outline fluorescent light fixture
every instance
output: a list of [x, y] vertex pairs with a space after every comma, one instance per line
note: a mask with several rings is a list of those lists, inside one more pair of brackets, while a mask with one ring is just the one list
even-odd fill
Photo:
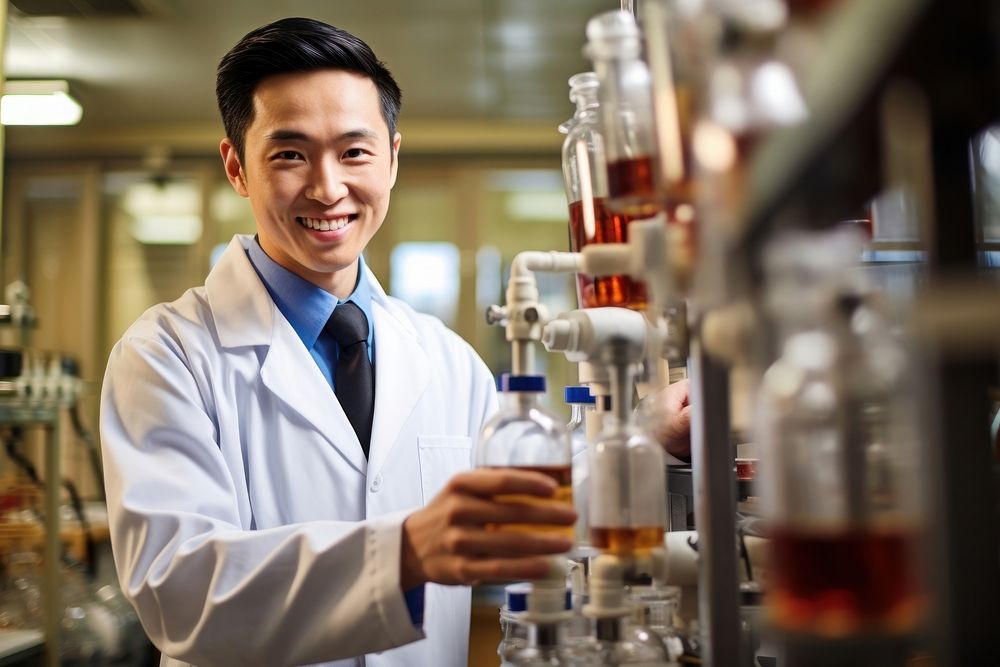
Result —
[[64, 80], [21, 80], [5, 82], [3, 95], [0, 101], [0, 122], [4, 125], [73, 125], [78, 123], [82, 116], [82, 109], [78, 102], [69, 94], [69, 83]]

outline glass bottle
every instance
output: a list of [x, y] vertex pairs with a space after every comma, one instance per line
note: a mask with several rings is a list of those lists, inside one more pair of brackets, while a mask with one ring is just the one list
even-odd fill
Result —
[[505, 604], [501, 607], [499, 612], [502, 637], [497, 649], [497, 653], [500, 658], [502, 664], [506, 664], [506, 653], [527, 646], [528, 640], [528, 630], [526, 625], [520, 621], [519, 615], [527, 609], [527, 596], [531, 589], [531, 583], [522, 582], [505, 586]]
[[607, 164], [608, 206], [613, 211], [627, 215], [633, 219], [648, 218], [660, 212], [664, 206], [659, 191], [658, 159], [656, 149], [651, 75], [641, 56], [640, 31], [632, 14], [619, 10], [600, 13], [589, 21], [586, 28], [587, 42], [583, 52], [593, 63], [599, 83], [600, 112]]
[[[572, 505], [572, 452], [569, 432], [556, 416], [540, 406], [539, 399], [546, 389], [545, 377], [538, 375], [513, 375], [505, 373], [501, 378], [502, 408], [484, 427], [480, 437], [477, 466], [493, 468], [520, 468], [542, 473], [552, 478], [557, 483], [557, 490], [551, 499], [517, 495], [497, 496], [497, 500], [521, 504], [544, 504], [551, 503]], [[534, 524], [504, 524], [492, 528], [528, 532], [561, 532], [573, 538], [574, 526], [550, 526]]]
[[676, 663], [670, 659], [665, 645], [659, 636], [646, 627], [629, 622], [625, 617], [594, 619], [596, 651], [601, 664], [607, 666], [630, 665], [642, 665], [648, 667], [673, 667]]
[[[569, 79], [571, 101], [576, 104], [575, 118], [559, 127], [567, 134], [562, 147], [562, 168], [570, 215], [570, 250], [576, 252], [593, 243], [623, 243], [627, 241], [628, 217], [610, 211], [606, 205], [608, 189], [606, 155], [600, 128], [597, 75], [592, 72], [577, 73]], [[584, 274], [577, 274], [577, 293], [579, 307], [619, 306], [642, 310], [646, 302], [646, 289], [644, 284], [624, 275], [594, 277]]]
[[591, 543], [594, 548], [617, 555], [643, 553], [662, 546], [666, 524], [666, 476], [662, 447], [651, 436], [637, 425], [631, 407], [631, 399], [634, 386], [635, 364], [625, 360], [629, 354], [619, 345], [620, 341], [612, 341], [608, 352], [611, 382], [611, 412], [606, 414], [602, 433], [590, 448], [590, 492], [589, 507]]
[[766, 302], [777, 329], [778, 358], [767, 370], [762, 380], [758, 427], [764, 451], [761, 462], [763, 498], [771, 526], [772, 567], [766, 604], [771, 622], [780, 630], [825, 641], [839, 641], [852, 637], [901, 636], [913, 631], [922, 619], [924, 601], [916, 567], [918, 528], [917, 457], [914, 450], [913, 418], [901, 418], [899, 410], [905, 407], [904, 359], [900, 348], [852, 283], [860, 274], [850, 271], [860, 254], [861, 240], [852, 229], [786, 236], [764, 256], [768, 282]]
[[663, 644], [668, 660], [675, 662], [684, 654], [683, 640], [675, 627], [675, 615], [679, 612], [681, 589], [675, 586], [648, 585], [650, 586], [630, 586], [629, 597], [635, 609], [633, 624], [637, 627], [655, 633]]
[[573, 616], [570, 606], [569, 594], [564, 585], [555, 585], [551, 582], [538, 581], [533, 584], [528, 596], [528, 610], [520, 615], [520, 621], [528, 627], [528, 640], [526, 645], [508, 649], [503, 656], [502, 667], [544, 667], [561, 666], [598, 667], [603, 665], [590, 643], [571, 640], [567, 637], [566, 626]]

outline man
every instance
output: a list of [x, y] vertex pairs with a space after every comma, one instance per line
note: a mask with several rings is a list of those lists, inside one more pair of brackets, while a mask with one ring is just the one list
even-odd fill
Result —
[[360, 255], [382, 223], [397, 171], [400, 136], [395, 129], [401, 93], [387, 70], [361, 40], [330, 25], [307, 19], [284, 19], [250, 32], [220, 61], [216, 92], [227, 135], [220, 147], [226, 173], [236, 192], [249, 199], [257, 224], [257, 237], [236, 237], [202, 286], [147, 311], [125, 334], [110, 355], [102, 399], [102, 429], [111, 533], [119, 579], [165, 663], [291, 665], [343, 660], [344, 665], [466, 665], [470, 598], [467, 585], [483, 580], [526, 580], [546, 573], [545, 555], [565, 552], [572, 545], [562, 536], [485, 530], [486, 524], [521, 523], [573, 524], [573, 510], [556, 505], [516, 506], [493, 501], [495, 494], [553, 495], [554, 482], [534, 472], [471, 470], [475, 437], [497, 406], [492, 376], [472, 349], [439, 323], [386, 296]]

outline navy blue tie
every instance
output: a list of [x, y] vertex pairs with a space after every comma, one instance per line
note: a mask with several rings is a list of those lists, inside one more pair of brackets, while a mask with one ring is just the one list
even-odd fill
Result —
[[369, 454], [374, 402], [374, 374], [367, 348], [369, 324], [364, 312], [351, 301], [337, 305], [325, 327], [335, 339], [339, 347], [339, 355], [334, 376], [335, 393], [361, 444], [366, 460]]

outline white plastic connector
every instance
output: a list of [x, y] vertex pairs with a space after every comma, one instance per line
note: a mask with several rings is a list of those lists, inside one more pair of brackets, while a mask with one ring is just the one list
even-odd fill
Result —
[[568, 360], [574, 362], [597, 360], [602, 350], [611, 339], [624, 339], [630, 343], [630, 348], [635, 352], [633, 361], [638, 362], [642, 360], [649, 330], [646, 318], [641, 313], [621, 308], [590, 308], [592, 309], [570, 311], [561, 315], [544, 327], [541, 339], [546, 349], [552, 352], [563, 352]]
[[550, 566], [548, 574], [543, 578], [533, 582], [532, 589], [527, 596], [527, 610], [520, 616], [525, 621], [531, 623], [554, 623], [572, 618], [573, 614], [572, 609], [566, 609], [566, 602], [568, 562], [564, 557], [554, 556], [548, 559]]
[[534, 273], [539, 271], [550, 272], [579, 272], [581, 267], [581, 258], [578, 253], [528, 251], [517, 254], [511, 264], [511, 273], [505, 294], [506, 302], [503, 312], [506, 316], [505, 331], [506, 339], [513, 344], [512, 357], [514, 373], [531, 372], [532, 360], [529, 342], [541, 339], [542, 328], [549, 319], [547, 308], [538, 301], [539, 295]]
[[666, 549], [667, 561], [666, 584], [685, 587], [698, 585], [698, 553], [691, 545], [691, 539], [697, 539], [697, 531], [674, 531], [666, 533]]
[[596, 619], [625, 617], [631, 613], [631, 606], [626, 603], [624, 596], [624, 570], [622, 561], [617, 556], [602, 554], [591, 561], [590, 579], [589, 583], [590, 603], [584, 606], [583, 613], [587, 617]]

